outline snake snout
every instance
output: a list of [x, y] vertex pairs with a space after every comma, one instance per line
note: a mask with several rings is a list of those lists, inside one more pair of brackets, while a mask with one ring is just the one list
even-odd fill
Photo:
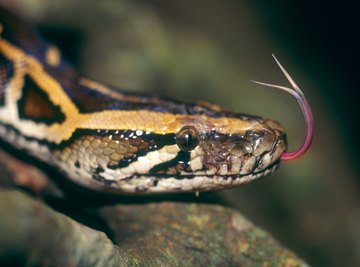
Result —
[[280, 156], [286, 148], [285, 136], [281, 126], [276, 122], [268, 120], [262, 120], [254, 129], [248, 130], [243, 133], [226, 135], [222, 134], [214, 133], [208, 135], [206, 142], [203, 142], [202, 147], [204, 151], [203, 163], [206, 168], [213, 170], [219, 175], [232, 176], [246, 175], [252, 173], [262, 172], [278, 160]]

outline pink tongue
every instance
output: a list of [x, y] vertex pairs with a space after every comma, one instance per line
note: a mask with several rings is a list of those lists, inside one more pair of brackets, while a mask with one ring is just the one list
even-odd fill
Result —
[[278, 65], [290, 83], [292, 88], [255, 81], [252, 82], [265, 86], [279, 89], [289, 93], [295, 97], [301, 107], [306, 125], [306, 131], [303, 143], [299, 148], [294, 151], [290, 152], [285, 152], [281, 155], [280, 160], [293, 160], [298, 158], [304, 154], [308, 150], [311, 145], [313, 139], [314, 133], [314, 122], [312, 112], [310, 107], [303, 93], [288, 73], [276, 58], [274, 55], [272, 55]]

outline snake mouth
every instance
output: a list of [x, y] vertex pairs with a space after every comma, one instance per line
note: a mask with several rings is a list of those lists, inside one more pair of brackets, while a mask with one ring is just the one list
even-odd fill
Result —
[[191, 174], [164, 175], [136, 174], [120, 180], [109, 183], [105, 186], [107, 190], [119, 193], [119, 188], [122, 194], [131, 194], [135, 193], [140, 194], [157, 194], [176, 193], [212, 191], [241, 186], [268, 175], [274, 172], [278, 168], [280, 161], [276, 161], [264, 169], [247, 174], [227, 174], [223, 175]]

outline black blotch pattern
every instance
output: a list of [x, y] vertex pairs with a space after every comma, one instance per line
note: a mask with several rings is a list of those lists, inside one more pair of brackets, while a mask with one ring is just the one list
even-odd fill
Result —
[[[158, 150], [162, 148], [167, 145], [171, 145], [175, 144], [175, 135], [173, 134], [164, 134], [166, 135], [158, 134], [145, 134], [140, 137], [146, 142], [152, 143], [154, 144], [145, 149], [141, 150], [140, 150], [133, 155], [133, 157], [120, 160], [118, 164], [116, 165], [108, 165], [109, 168], [115, 169], [120, 168], [124, 168], [128, 166], [132, 163], [138, 160], [139, 157], [144, 156], [148, 153], [152, 151]], [[132, 133], [134, 133], [134, 131], [123, 131], [124, 137], [125, 138]]]
[[95, 173], [100, 174], [98, 173], [104, 172], [104, 170], [99, 164], [95, 170]]
[[149, 174], [155, 174], [160, 172], [164, 172], [166, 175], [166, 172], [169, 168], [174, 167], [175, 167], [180, 164], [181, 165], [182, 165], [184, 169], [187, 169], [189, 161], [190, 161], [190, 152], [184, 151], [180, 151], [175, 158], [167, 162], [161, 163], [155, 166], [151, 169], [150, 168]]

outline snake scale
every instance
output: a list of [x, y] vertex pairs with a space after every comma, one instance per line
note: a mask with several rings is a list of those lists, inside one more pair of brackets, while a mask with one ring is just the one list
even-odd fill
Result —
[[307, 125], [307, 130], [304, 143], [296, 152], [285, 152], [287, 145], [285, 132], [282, 126], [274, 120], [231, 112], [216, 105], [205, 102], [193, 103], [184, 103], [163, 97], [128, 93], [83, 77], [64, 59], [57, 47], [47, 42], [34, 30], [15, 16], [1, 8], [0, 13], [0, 138], [14, 147], [56, 168], [70, 181], [93, 190], [132, 194], [161, 193], [217, 190], [245, 184], [271, 173], [277, 168], [281, 159], [293, 159], [303, 154], [310, 145], [313, 133], [312, 113], [303, 94], [277, 60], [280, 67], [292, 85], [293, 89], [269, 84], [261, 84], [285, 90], [295, 96], [303, 110]]

